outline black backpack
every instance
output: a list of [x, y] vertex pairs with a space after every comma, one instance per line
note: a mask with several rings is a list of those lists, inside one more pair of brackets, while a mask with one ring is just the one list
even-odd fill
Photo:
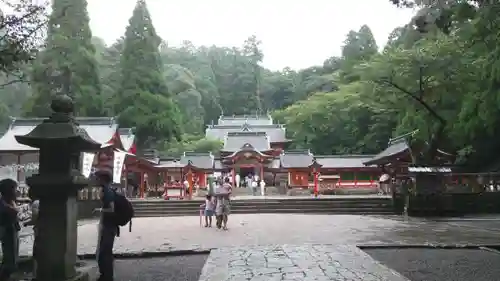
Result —
[[116, 225], [121, 226], [125, 226], [128, 222], [129, 224], [129, 232], [131, 232], [132, 224], [132, 219], [134, 216], [134, 209], [131, 203], [123, 194], [116, 192], [115, 191], [114, 210], [114, 216]]

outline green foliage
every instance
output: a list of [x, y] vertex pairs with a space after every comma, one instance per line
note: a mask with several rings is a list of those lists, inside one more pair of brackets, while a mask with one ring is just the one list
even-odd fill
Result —
[[187, 151], [198, 152], [211, 152], [216, 156], [222, 148], [224, 143], [220, 142], [222, 141], [203, 138], [198, 137], [200, 136], [188, 135], [183, 135], [183, 141], [176, 141], [165, 143], [162, 152], [166, 155], [173, 157], [180, 157], [183, 153]]
[[77, 105], [75, 114], [82, 116], [100, 116], [104, 114], [101, 97], [101, 86], [95, 54], [95, 47], [92, 43], [92, 35], [89, 26], [89, 18], [86, 10], [87, 6], [87, 0], [68, 1], [64, 0], [54, 0], [52, 6], [52, 12], [48, 24], [48, 32], [45, 48], [39, 55], [33, 66], [32, 77], [32, 82], [34, 94], [25, 108], [25, 114], [31, 116], [46, 116], [50, 114], [49, 105], [53, 94], [65, 93], [72, 97]]

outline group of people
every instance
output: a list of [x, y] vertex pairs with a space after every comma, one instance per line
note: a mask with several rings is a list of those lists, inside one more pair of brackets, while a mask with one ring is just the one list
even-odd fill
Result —
[[200, 206], [204, 211], [205, 223], [205, 227], [212, 227], [212, 218], [215, 214], [216, 220], [216, 227], [219, 229], [227, 230], [228, 219], [230, 212], [230, 198], [232, 191], [232, 186], [230, 182], [229, 178], [225, 177], [223, 184], [220, 180], [217, 180], [216, 185], [215, 193], [206, 195], [205, 204]]
[[[21, 229], [21, 225], [28, 226], [33, 226], [35, 241], [33, 245], [33, 250], [34, 264], [33, 273], [36, 274], [37, 242], [38, 231], [37, 224], [38, 216], [39, 200], [30, 194], [32, 214], [30, 220], [21, 224], [19, 217], [19, 209], [16, 204], [16, 192], [18, 188], [18, 184], [15, 180], [9, 179], [0, 180], [0, 237], [2, 253], [2, 261], [0, 269], [0, 280], [5, 281], [10, 279], [12, 274], [16, 271], [18, 263], [19, 251], [19, 232]], [[100, 274], [98, 281], [112, 281], [114, 273], [113, 264], [113, 249], [115, 237], [119, 235], [119, 229], [113, 216], [114, 212], [114, 202], [117, 190], [111, 188], [112, 176], [110, 172], [97, 172], [96, 173], [97, 184], [101, 187], [101, 207], [93, 211], [100, 214], [100, 219], [98, 229], [98, 236], [96, 256]]]

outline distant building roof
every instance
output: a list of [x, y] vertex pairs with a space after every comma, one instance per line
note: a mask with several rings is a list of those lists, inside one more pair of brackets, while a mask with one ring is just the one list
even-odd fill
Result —
[[266, 151], [271, 150], [269, 138], [265, 132], [229, 132], [225, 138], [224, 142], [224, 146], [222, 151], [230, 152], [234, 152], [239, 151], [247, 147], [251, 146], [254, 150], [259, 151]]
[[279, 124], [257, 125], [253, 125], [246, 123], [241, 124], [243, 125], [209, 125], [206, 130], [206, 138], [217, 139], [223, 141], [228, 133], [237, 132], [265, 132], [269, 138], [270, 143], [286, 142], [286, 130], [283, 126]]
[[156, 167], [159, 168], [185, 168], [183, 167], [187, 166], [179, 161], [175, 160], [168, 160], [166, 161], [160, 161], [158, 165], [154, 166]]
[[308, 150], [288, 150], [290, 151], [285, 151], [280, 155], [280, 159], [282, 167], [285, 168], [306, 168], [310, 166], [313, 162], [314, 157], [312, 153]]
[[[38, 149], [23, 145], [18, 143], [14, 136], [20, 135], [24, 135], [30, 132], [45, 119], [43, 118], [12, 118], [12, 121], [8, 129], [0, 139], [0, 151], [6, 152], [9, 151], [37, 151]], [[81, 128], [85, 129], [90, 137], [95, 141], [99, 143], [104, 144], [110, 141], [116, 133], [118, 128], [118, 125], [114, 117], [81, 117], [79, 118], [75, 118]]]
[[363, 164], [372, 159], [375, 155], [315, 155], [317, 162], [322, 165], [322, 168], [361, 168], [368, 167]]
[[271, 125], [273, 124], [273, 120], [271, 116], [269, 115], [239, 115], [235, 116], [220, 116], [218, 120], [218, 124], [216, 125], [244, 125], [242, 124], [247, 123], [250, 125]]
[[129, 151], [132, 146], [133, 146], [135, 139], [135, 135], [132, 128], [119, 128], [118, 130], [119, 134], [123, 147], [125, 151]]
[[376, 155], [371, 159], [367, 161], [364, 162], [364, 165], [371, 165], [386, 164], [390, 162], [391, 158], [399, 154], [406, 152], [410, 150], [410, 147], [406, 139], [407, 138], [397, 138], [399, 139], [390, 140], [388, 147], [380, 153]]
[[188, 152], [184, 152], [184, 153], [181, 157], [180, 162], [185, 165], [187, 165], [189, 160], [190, 162], [191, 160], [192, 165], [198, 168], [205, 169], [212, 169], [214, 166], [214, 157], [211, 152], [206, 153]]

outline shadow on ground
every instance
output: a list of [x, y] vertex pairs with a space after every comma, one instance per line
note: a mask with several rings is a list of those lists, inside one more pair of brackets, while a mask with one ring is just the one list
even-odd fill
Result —
[[[197, 254], [195, 255], [174, 256], [147, 258], [115, 260], [115, 280], [126, 281], [180, 281], [198, 281], [203, 267], [208, 256], [208, 254]], [[91, 273], [91, 280], [96, 280], [98, 276], [97, 269]]]
[[386, 266], [398, 272], [413, 281], [440, 281], [444, 280], [457, 281], [483, 281], [500, 280], [500, 254], [495, 252], [479, 249], [462, 249], [406, 248], [396, 249], [363, 249], [366, 253]]

